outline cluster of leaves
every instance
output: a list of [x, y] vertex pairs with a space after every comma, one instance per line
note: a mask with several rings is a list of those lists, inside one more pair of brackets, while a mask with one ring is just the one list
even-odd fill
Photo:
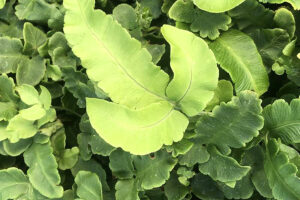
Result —
[[0, 0], [0, 200], [192, 200], [253, 199], [300, 200], [300, 195], [300, 44], [297, 40], [300, 36], [300, 0], [95, 0]]

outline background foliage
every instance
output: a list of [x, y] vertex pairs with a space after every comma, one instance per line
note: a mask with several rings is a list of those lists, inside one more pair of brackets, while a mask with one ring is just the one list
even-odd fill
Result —
[[[298, 40], [300, 36], [300, 0], [95, 0], [0, 0], [0, 200], [188, 200], [256, 199], [300, 200], [300, 99], [300, 44]], [[144, 127], [144, 124], [156, 123], [161, 120], [159, 126]], [[129, 74], [118, 72], [119, 65], [123, 66]], [[132, 80], [141, 82], [143, 87]]]

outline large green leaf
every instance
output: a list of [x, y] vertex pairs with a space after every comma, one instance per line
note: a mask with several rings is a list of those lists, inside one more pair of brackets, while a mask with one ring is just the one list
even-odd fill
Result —
[[250, 91], [245, 91], [240, 93], [239, 97], [233, 97], [233, 99], [229, 102], [227, 104], [223, 103], [219, 106], [215, 107], [212, 113], [203, 114], [199, 119], [196, 125], [196, 131], [197, 133], [196, 138], [203, 143], [210, 144], [214, 144], [218, 146], [223, 146], [227, 147], [240, 148], [245, 146], [247, 142], [251, 141], [254, 137], [258, 136], [260, 130], [263, 126], [263, 119], [260, 115], [262, 111], [261, 105], [261, 101], [256, 94]]
[[300, 200], [300, 178], [296, 176], [297, 171], [297, 167], [293, 164], [289, 162], [288, 154], [281, 152], [279, 148], [279, 144], [274, 138], [267, 142], [266, 149], [265, 170], [268, 181], [274, 197], [279, 200]]
[[280, 137], [286, 144], [300, 143], [300, 99], [295, 99], [289, 104], [282, 99], [276, 101], [271, 105], [266, 106], [263, 111], [263, 115], [265, 119], [265, 129], [269, 132], [270, 136], [275, 137]]
[[77, 185], [77, 194], [81, 199], [86, 200], [103, 200], [102, 191], [102, 186], [97, 175], [93, 173], [85, 171], [82, 171], [78, 172], [75, 178], [75, 181]]
[[28, 22], [27, 21], [24, 25], [23, 33], [24, 41], [24, 52], [30, 55], [37, 53], [39, 47], [43, 45], [47, 40], [47, 37], [45, 33]]
[[30, 184], [28, 179], [20, 169], [14, 168], [9, 168], [4, 170], [0, 170], [0, 194], [1, 200], [18, 199], [19, 196], [25, 195], [32, 190], [32, 188]]
[[237, 6], [246, 0], [242, 0], [206, 0], [193, 0], [194, 4], [201, 9], [210, 12], [215, 13], [219, 13], [227, 11]]
[[265, 68], [263, 64], [262, 59], [254, 43], [248, 35], [236, 30], [232, 30], [225, 33], [215, 41], [209, 44], [222, 68], [229, 73], [232, 79], [235, 84], [235, 88], [238, 93], [244, 90], [254, 90], [260, 95], [266, 92], [268, 88], [269, 84], [268, 76]]
[[113, 20], [112, 16], [106, 15], [102, 10], [94, 10], [94, 0], [65, 0], [64, 5], [67, 10], [65, 20], [64, 32], [68, 41], [72, 47], [73, 51], [81, 60], [83, 66], [87, 69], [87, 73], [90, 79], [97, 82], [99, 87], [105, 91], [114, 102], [123, 104], [132, 108], [140, 108], [155, 102], [166, 100], [165, 91], [169, 79], [168, 75], [161, 70], [151, 62], [151, 57], [149, 53], [146, 49], [141, 48], [141, 42], [131, 38], [128, 32]]
[[50, 198], [59, 198], [63, 196], [63, 190], [62, 186], [59, 186], [60, 181], [60, 177], [57, 168], [57, 164], [54, 156], [52, 153], [52, 149], [49, 143], [44, 144], [40, 144], [34, 143], [30, 148], [25, 151], [24, 155], [24, 159], [26, 164], [29, 168], [27, 172], [30, 181], [34, 188], [40, 192], [43, 195]]
[[99, 99], [91, 99], [87, 98], [87, 111], [92, 126], [104, 140], [113, 146], [120, 147], [129, 152], [140, 155], [147, 154], [159, 150], [163, 144], [169, 145], [182, 139], [183, 133], [187, 127], [188, 123], [188, 119], [181, 113], [175, 110], [172, 105], [167, 102], [161, 102], [152, 104], [144, 108], [136, 110], [130, 109], [128, 107], [106, 101]]
[[171, 66], [175, 76], [168, 86], [166, 92], [168, 97], [178, 104], [183, 112], [190, 116], [194, 116], [203, 110], [212, 98], [218, 82], [218, 70], [215, 58], [205, 41], [191, 33], [168, 25], [164, 25], [161, 30], [164, 37], [171, 46]]

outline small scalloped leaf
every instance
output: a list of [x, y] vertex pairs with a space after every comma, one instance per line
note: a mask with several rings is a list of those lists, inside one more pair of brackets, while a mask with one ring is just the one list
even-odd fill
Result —
[[189, 0], [185, 1], [183, 0], [177, 0], [172, 6], [169, 11], [169, 17], [179, 22], [186, 23], [190, 24], [190, 28], [192, 32], [199, 32], [202, 38], [208, 38], [212, 40], [218, 38], [220, 34], [220, 30], [227, 31], [231, 22], [231, 18], [227, 15], [223, 13], [210, 13], [199, 9], [194, 7], [193, 3]]

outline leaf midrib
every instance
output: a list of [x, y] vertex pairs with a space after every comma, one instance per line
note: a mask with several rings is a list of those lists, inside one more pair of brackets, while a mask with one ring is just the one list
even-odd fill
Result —
[[[245, 69], [242, 71], [245, 71], [247, 77], [249, 78], [254, 90], [257, 91], [258, 91], [257, 87], [255, 83], [255, 81], [252, 76], [251, 73], [247, 67], [247, 66], [243, 61], [235, 52], [228, 44], [227, 46], [227, 43], [222, 41], [222, 38], [219, 38], [218, 43], [230, 52], [230, 54], [239, 62], [237, 63], [242, 63], [238, 66], [243, 66], [240, 68]], [[231, 74], [230, 71], [229, 73]], [[231, 66], [230, 68], [232, 68]], [[227, 69], [226, 70], [227, 72]]]
[[288, 126], [299, 125], [300, 127], [300, 120], [295, 120], [297, 121], [290, 121], [282, 123], [277, 124], [274, 128], [273, 126], [271, 129], [268, 130], [272, 131], [287, 127]]
[[101, 42], [101, 41], [97, 36], [93, 29], [89, 24], [85, 14], [82, 10], [81, 6], [79, 5], [78, 0], [76, 0], [78, 6], [81, 14], [83, 17], [83, 19], [87, 27], [90, 31], [91, 34], [100, 45], [100, 46], [104, 46], [103, 47], [110, 56], [115, 62], [115, 63], [129, 78], [131, 80], [143, 89], [154, 96], [158, 97], [159, 98], [165, 100], [163, 101], [168, 101], [167, 98], [161, 96], [153, 92], [144, 86], [132, 77], [127, 71], [124, 67], [118, 60], [117, 58], [113, 56], [113, 55], [110, 51], [105, 45], [105, 44]]

